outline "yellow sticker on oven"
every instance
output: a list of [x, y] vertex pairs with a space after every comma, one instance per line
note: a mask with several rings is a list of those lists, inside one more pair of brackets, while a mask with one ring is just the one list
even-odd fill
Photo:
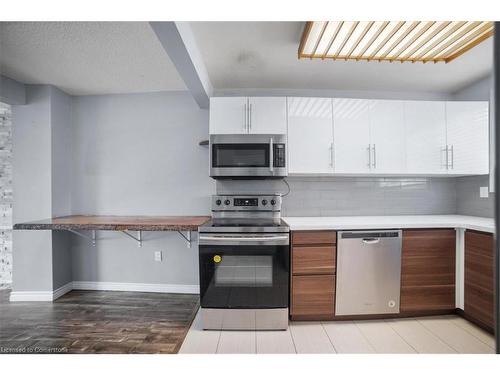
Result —
[[221, 256], [219, 255], [215, 255], [213, 258], [214, 262], [217, 263], [221, 262]]

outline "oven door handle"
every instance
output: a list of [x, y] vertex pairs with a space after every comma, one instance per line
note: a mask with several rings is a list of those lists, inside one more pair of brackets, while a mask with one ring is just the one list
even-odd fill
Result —
[[252, 241], [273, 240], [285, 240], [289, 238], [288, 236], [281, 236], [253, 237], [237, 237], [227, 236], [223, 237], [213, 236], [199, 236], [200, 240], [210, 240], [231, 241], [235, 241], [233, 240], [242, 241]]
[[267, 244], [272, 245], [280, 244], [284, 245], [288, 245], [289, 241], [289, 235], [275, 236], [255, 236], [251, 237], [239, 236], [209, 236], [199, 235], [199, 241], [200, 245], [207, 244], [215, 244], [219, 243], [228, 244], [251, 244], [251, 243], [267, 245]]

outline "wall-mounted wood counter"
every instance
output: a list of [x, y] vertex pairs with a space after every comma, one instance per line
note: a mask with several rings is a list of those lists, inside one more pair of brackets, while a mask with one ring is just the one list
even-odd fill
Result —
[[211, 218], [207, 216], [97, 216], [75, 215], [54, 218], [30, 222], [20, 223], [14, 225], [14, 230], [99, 230], [122, 231], [197, 231], [199, 226], [203, 224]]

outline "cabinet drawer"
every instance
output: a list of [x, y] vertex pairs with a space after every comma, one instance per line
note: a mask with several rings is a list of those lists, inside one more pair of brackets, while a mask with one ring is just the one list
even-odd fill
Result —
[[292, 231], [292, 244], [297, 245], [326, 244], [331, 245], [336, 244], [336, 231], [325, 230], [327, 231]]
[[294, 246], [292, 249], [292, 275], [323, 274], [335, 274], [336, 266], [336, 246]]
[[314, 318], [316, 316], [321, 318], [334, 315], [335, 285], [335, 276], [331, 275], [318, 275], [308, 276], [292, 276], [292, 282], [291, 315], [298, 317]]

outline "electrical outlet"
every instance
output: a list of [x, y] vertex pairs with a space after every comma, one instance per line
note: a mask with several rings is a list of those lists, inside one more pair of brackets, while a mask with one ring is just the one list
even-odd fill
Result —
[[480, 198], [488, 198], [489, 194], [489, 189], [486, 185], [486, 187], [480, 187]]
[[162, 262], [162, 252], [160, 251], [155, 251], [154, 256], [155, 261], [158, 262]]

